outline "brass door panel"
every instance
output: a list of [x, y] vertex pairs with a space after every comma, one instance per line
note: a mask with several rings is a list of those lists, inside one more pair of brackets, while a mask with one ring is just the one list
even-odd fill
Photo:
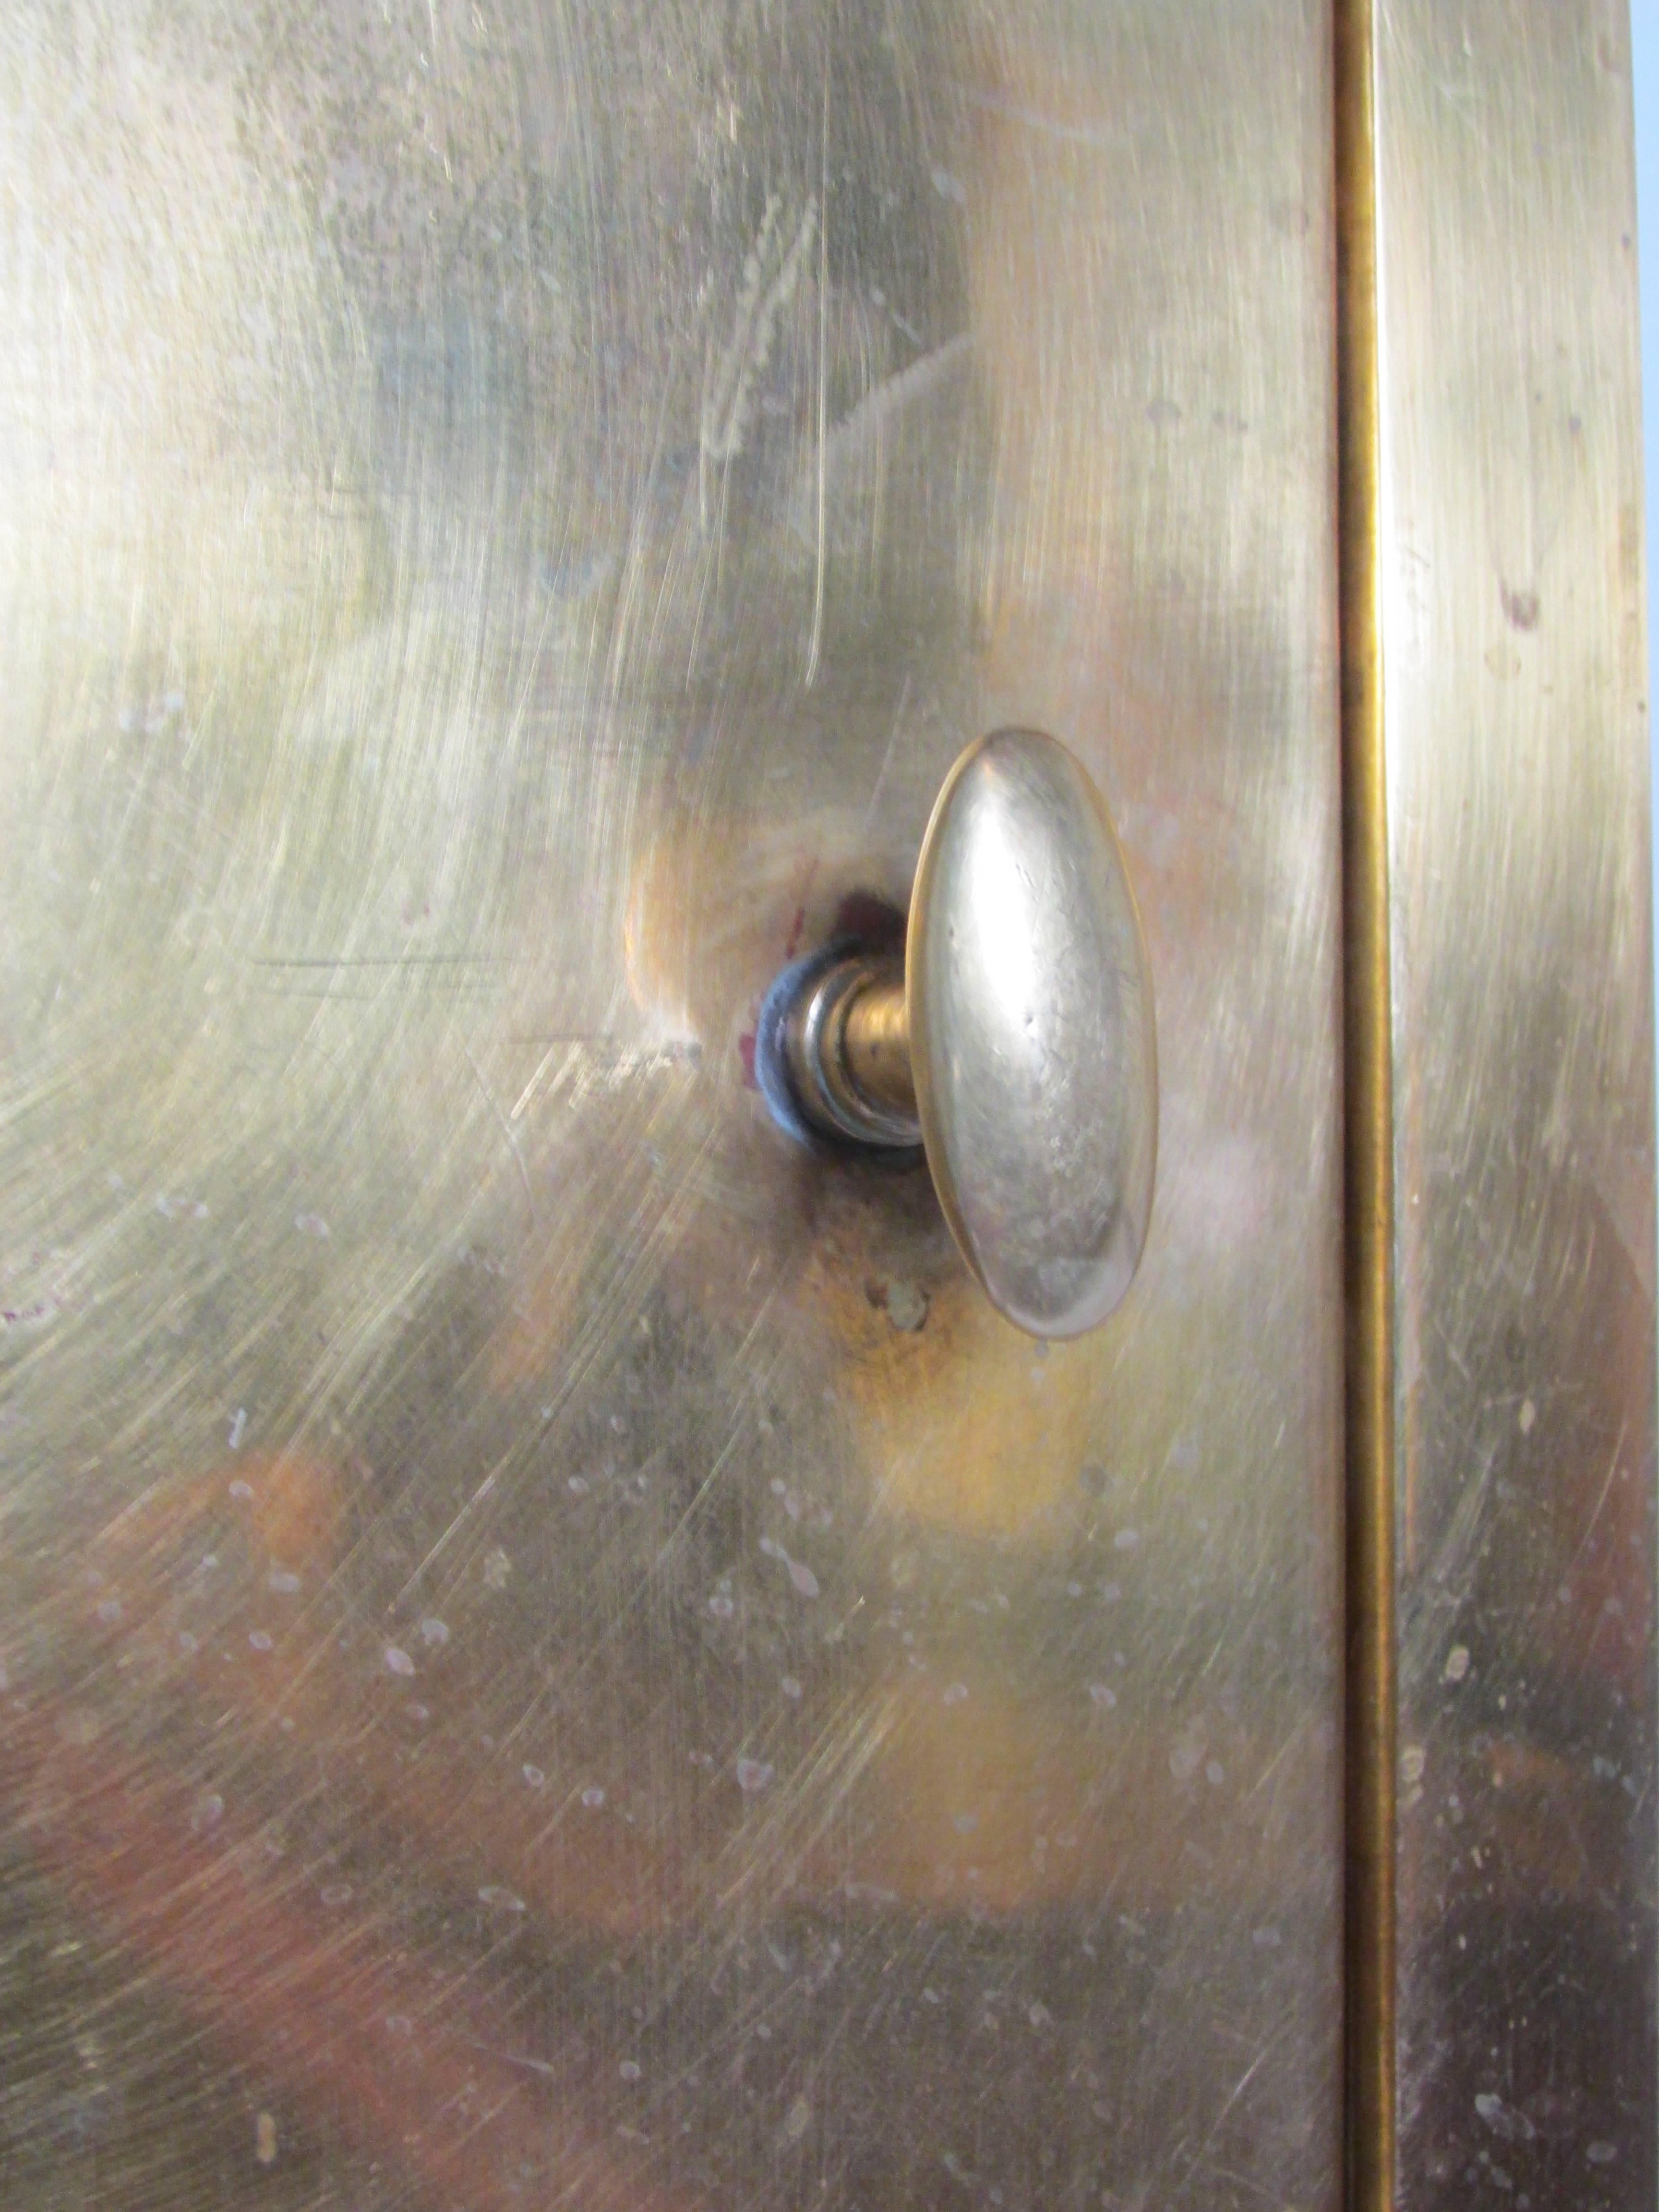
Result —
[[1397, 1659], [1397, 1732], [1359, 1730], [1370, 1759], [1394, 1758], [1395, 1806], [1379, 1792], [1380, 1832], [1359, 1839], [1391, 1872], [1397, 1953], [1365, 2030], [1383, 2061], [1384, 2129], [1364, 2131], [1362, 2203], [1648, 2206], [1655, 2191], [1653, 1091], [1647, 690], [1628, 23], [1621, 7], [1378, 0], [1374, 47], [1378, 444], [1375, 497], [1392, 1133], [1392, 1228], [1372, 1257], [1388, 1298], [1392, 1343], [1392, 1588], [1378, 1592]]
[[[0, 532], [4, 1428], [0, 1429], [0, 2193], [18, 2204], [1328, 2206], [1340, 2192], [1342, 1705], [1339, 754], [1331, 23], [1318, 4], [907, 7], [475, 4], [33, 6], [0, 21]], [[1142, 912], [1155, 988], [1162, 1110], [1151, 1242], [1128, 1300], [1097, 1334], [1042, 1351], [995, 1317], [957, 1259], [927, 1182], [811, 1157], [769, 1121], [750, 1064], [760, 994], [793, 952], [902, 909], [928, 805], [963, 744], [1006, 721], [1064, 738], [1109, 799]]]

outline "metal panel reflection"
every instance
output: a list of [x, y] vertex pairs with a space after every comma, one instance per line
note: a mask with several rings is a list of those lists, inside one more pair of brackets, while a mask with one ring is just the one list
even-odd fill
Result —
[[1394, 1014], [1399, 1695], [1398, 2203], [1647, 2206], [1655, 2191], [1654, 1869], [1654, 1273], [1647, 739], [1628, 32], [1620, 7], [1390, 0], [1378, 12], [1382, 624]]
[[[950, 8], [324, 4], [33, 7], [0, 20], [0, 622], [4, 623], [3, 1606], [0, 1609], [0, 2148], [14, 2201], [838, 2205], [1318, 2204], [1334, 2197], [1339, 2131], [1337, 883], [1328, 22], [1302, 0], [1194, 15], [1158, 4]], [[1139, 1279], [1102, 1334], [1042, 1351], [998, 1320], [957, 1260], [926, 1181], [811, 1160], [779, 1137], [750, 1082], [758, 995], [793, 951], [902, 912], [929, 802], [967, 737], [1010, 720], [1053, 729], [1107, 793], [1143, 908], [1159, 1007], [1160, 1188]]]

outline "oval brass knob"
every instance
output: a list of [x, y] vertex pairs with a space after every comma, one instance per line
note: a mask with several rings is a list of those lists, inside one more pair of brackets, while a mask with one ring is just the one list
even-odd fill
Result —
[[1106, 805], [1079, 763], [1054, 739], [1029, 730], [1002, 730], [979, 739], [957, 760], [933, 808], [918, 860], [903, 963], [836, 946], [786, 969], [769, 994], [757, 1035], [757, 1073], [778, 1118], [795, 1130], [889, 1151], [923, 1146], [942, 1208], [963, 1257], [1000, 1311], [1036, 1337], [1070, 1338], [1103, 1321], [1127, 1290], [1146, 1239], [1154, 1178], [1157, 1127], [1156, 1042], [1150, 975], [1134, 901]]

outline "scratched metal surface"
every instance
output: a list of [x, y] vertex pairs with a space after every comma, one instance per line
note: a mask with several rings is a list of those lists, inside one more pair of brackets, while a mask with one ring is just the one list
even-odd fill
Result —
[[1384, 626], [1395, 1025], [1400, 1692], [1399, 2203], [1647, 2207], [1656, 2191], [1653, 1155], [1646, 691], [1630, 74], [1625, 9], [1487, 0], [1387, 0], [1378, 35]]
[[[0, 811], [4, 890], [0, 1632], [0, 2195], [11, 2205], [1298, 2205], [1334, 2201], [1338, 2133], [1339, 1373], [1329, 27], [1319, 4], [923, 7], [323, 2], [45, 6], [0, 10]], [[744, 1057], [757, 996], [787, 952], [904, 896], [930, 800], [961, 743], [998, 720], [1045, 726], [1077, 748], [1110, 799], [1146, 918], [1164, 1079], [1158, 1194], [1139, 1285], [1103, 1333], [1045, 1354], [994, 1319], [958, 1264], [925, 1181], [811, 1162], [766, 1121]]]

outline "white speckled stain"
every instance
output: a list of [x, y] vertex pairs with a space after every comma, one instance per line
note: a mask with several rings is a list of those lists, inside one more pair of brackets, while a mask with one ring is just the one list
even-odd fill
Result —
[[590, 1810], [596, 1810], [602, 1807], [605, 1801], [605, 1793], [603, 1788], [596, 1784], [590, 1784], [583, 1789], [580, 1794], [580, 1802]]
[[765, 1790], [774, 1778], [775, 1770], [772, 1765], [744, 1757], [737, 1759], [735, 1771], [738, 1788], [746, 1794], [754, 1794]]
[[161, 1193], [155, 1200], [155, 1211], [167, 1219], [187, 1218], [199, 1220], [208, 1218], [209, 1210], [204, 1203]]
[[423, 1642], [428, 1646], [440, 1647], [449, 1642], [450, 1632], [446, 1623], [439, 1618], [428, 1616], [420, 1622], [420, 1634]]
[[1467, 1647], [1458, 1645], [1452, 1648], [1446, 1660], [1443, 1679], [1450, 1682], [1461, 1682], [1468, 1675], [1470, 1669], [1470, 1654]]
[[487, 1885], [477, 1892], [479, 1901], [492, 1910], [498, 1910], [514, 1914], [522, 1914], [526, 1909], [524, 1901], [508, 1889], [498, 1885]]
[[805, 1565], [793, 1559], [781, 1544], [769, 1537], [761, 1539], [759, 1547], [763, 1554], [776, 1560], [784, 1565], [796, 1590], [809, 1599], [818, 1597], [819, 1585], [813, 1571]]
[[389, 1672], [401, 1677], [412, 1677], [416, 1672], [415, 1662], [407, 1652], [398, 1646], [388, 1645], [384, 1651], [384, 1663]]

